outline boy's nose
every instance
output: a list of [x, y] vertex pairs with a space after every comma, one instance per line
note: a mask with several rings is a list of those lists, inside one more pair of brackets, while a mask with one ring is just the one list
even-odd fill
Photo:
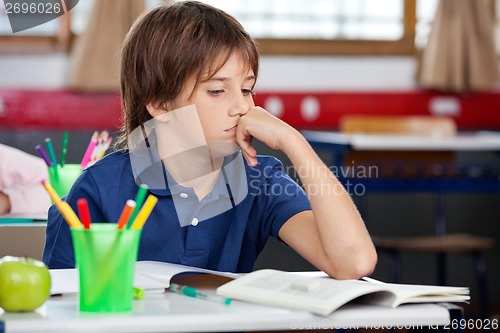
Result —
[[248, 101], [243, 98], [243, 96], [234, 99], [229, 111], [230, 116], [242, 115], [246, 114], [251, 106], [252, 105], [249, 105]]

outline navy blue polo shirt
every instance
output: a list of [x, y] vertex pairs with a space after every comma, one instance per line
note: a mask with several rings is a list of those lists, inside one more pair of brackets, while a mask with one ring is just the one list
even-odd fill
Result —
[[[149, 189], [159, 199], [143, 228], [137, 260], [148, 260], [168, 262], [222, 271], [237, 272], [248, 272], [252, 270], [258, 255], [262, 251], [269, 236], [278, 237], [279, 230], [286, 221], [299, 212], [311, 209], [306, 195], [302, 188], [287, 175], [280, 160], [269, 156], [258, 156], [258, 166], [250, 167], [244, 163], [248, 188], [248, 194], [237, 199], [231, 198], [233, 206], [218, 215], [206, 218], [200, 223], [183, 223], [178, 219], [191, 221], [205, 209], [218, 204], [218, 198], [227, 194], [225, 183], [229, 175], [222, 173], [212, 192], [199, 203], [193, 189], [175, 185], [161, 189]], [[88, 202], [92, 221], [117, 222], [127, 200], [135, 198], [138, 189], [132, 169], [129, 154], [125, 152], [114, 152], [85, 170], [77, 180], [65, 199], [76, 212], [76, 201], [81, 198], [86, 198]], [[51, 268], [74, 268], [73, 250], [69, 227], [57, 209], [53, 205], [49, 210], [43, 261]], [[188, 209], [178, 214], [174, 204], [181, 198], [190, 201]]]

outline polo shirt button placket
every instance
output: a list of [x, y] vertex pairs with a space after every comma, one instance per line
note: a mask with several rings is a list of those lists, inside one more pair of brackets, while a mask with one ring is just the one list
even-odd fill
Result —
[[192, 222], [191, 223], [192, 226], [197, 226], [199, 222], [200, 221], [196, 218], [193, 218]]

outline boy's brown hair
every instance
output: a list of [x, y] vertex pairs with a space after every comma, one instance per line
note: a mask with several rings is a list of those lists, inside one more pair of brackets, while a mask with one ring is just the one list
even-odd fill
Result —
[[124, 114], [123, 133], [117, 144], [126, 145], [127, 136], [136, 128], [152, 118], [145, 107], [149, 104], [163, 105], [172, 100], [180, 93], [186, 81], [194, 75], [197, 84], [213, 76], [224, 64], [233, 52], [239, 52], [257, 78], [259, 64], [257, 47], [254, 41], [235, 18], [212, 6], [196, 1], [181, 1], [157, 7], [147, 13], [136, 21], [127, 35], [122, 48], [120, 73], [122, 106]]

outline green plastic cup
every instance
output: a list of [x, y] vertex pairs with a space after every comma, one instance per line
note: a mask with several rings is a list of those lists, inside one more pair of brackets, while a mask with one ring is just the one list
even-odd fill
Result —
[[135, 264], [137, 257], [139, 242], [142, 229], [126, 229], [118, 230], [116, 223], [92, 223], [91, 229], [71, 229], [76, 264], [79, 274], [79, 310], [85, 312], [126, 312], [132, 310], [133, 298], [133, 284]]
[[63, 166], [59, 165], [56, 167], [53, 166], [48, 168], [49, 177], [50, 183], [60, 197], [62, 197], [67, 194], [74, 183], [78, 177], [82, 172], [81, 166], [78, 164], [66, 164]]

